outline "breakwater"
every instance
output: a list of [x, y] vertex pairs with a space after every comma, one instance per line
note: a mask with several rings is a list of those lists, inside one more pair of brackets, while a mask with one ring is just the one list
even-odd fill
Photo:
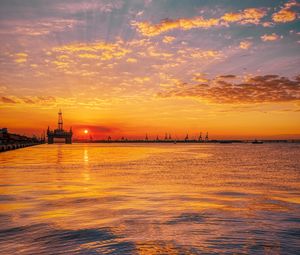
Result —
[[0, 144], [0, 152], [2, 152], [18, 149], [27, 147], [37, 145], [41, 143], [25, 143], [19, 144], [15, 143], [17, 144]]

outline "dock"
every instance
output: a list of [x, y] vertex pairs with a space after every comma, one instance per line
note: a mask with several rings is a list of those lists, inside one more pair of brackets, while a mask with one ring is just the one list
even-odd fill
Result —
[[27, 147], [41, 144], [45, 142], [44, 139], [38, 139], [35, 137], [30, 137], [23, 135], [16, 134], [10, 133], [8, 132], [7, 128], [1, 128], [0, 131], [0, 152], [11, 151], [9, 150], [14, 150]]

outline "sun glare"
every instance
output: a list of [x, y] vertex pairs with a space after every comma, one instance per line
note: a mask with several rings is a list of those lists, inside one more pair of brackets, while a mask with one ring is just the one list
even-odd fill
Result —
[[88, 130], [86, 128], [84, 131], [85, 134], [88, 134]]

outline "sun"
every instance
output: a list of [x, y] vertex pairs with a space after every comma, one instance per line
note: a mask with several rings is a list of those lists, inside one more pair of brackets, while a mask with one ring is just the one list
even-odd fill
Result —
[[84, 131], [85, 134], [88, 134], [89, 131], [86, 129]]

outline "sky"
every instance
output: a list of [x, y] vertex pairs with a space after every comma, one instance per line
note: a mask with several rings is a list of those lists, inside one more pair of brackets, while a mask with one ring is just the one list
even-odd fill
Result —
[[218, 0], [74, 0], [0, 0], [0, 127], [6, 127], [12, 132], [29, 135], [42, 133], [47, 127], [56, 128], [58, 110], [62, 109], [65, 129], [72, 127], [77, 138], [84, 138], [84, 130], [88, 129], [89, 135], [96, 139], [108, 137], [117, 138], [123, 137], [136, 138], [163, 136], [170, 133], [173, 137], [182, 138], [188, 133], [190, 137], [198, 137], [200, 132], [209, 133], [210, 138], [268, 138], [295, 137], [300, 135], [300, 1], [256, 0], [233, 1]]

